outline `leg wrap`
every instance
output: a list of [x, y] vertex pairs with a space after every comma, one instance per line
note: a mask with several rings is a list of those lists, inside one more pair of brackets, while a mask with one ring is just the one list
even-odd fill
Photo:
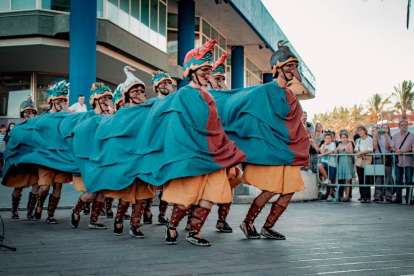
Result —
[[11, 212], [13, 213], [17, 213], [18, 211], [20, 202], [22, 195], [21, 195], [17, 197], [12, 196], [12, 208]]
[[124, 201], [120, 199], [118, 203], [117, 213], [116, 216], [115, 221], [120, 223], [123, 222], [123, 219], [130, 205], [130, 203], [126, 201]]
[[112, 209], [114, 198], [106, 197], [105, 200], [105, 209], [106, 211], [110, 210], [111, 211]]
[[167, 210], [168, 206], [168, 202], [161, 200], [160, 199], [159, 209], [159, 213], [161, 214], [165, 214]]
[[254, 202], [253, 202], [250, 207], [248, 213], [246, 214], [245, 221], [249, 223], [253, 223], [254, 221], [257, 217], [261, 211], [263, 207], [264, 206], [259, 206]]
[[37, 195], [31, 192], [30, 191], [29, 196], [27, 207], [27, 214], [29, 215], [33, 215], [33, 211], [36, 205], [37, 199]]
[[60, 200], [60, 198], [55, 197], [52, 195], [51, 194], [49, 198], [48, 211], [48, 217], [53, 217], [56, 209]]
[[47, 193], [46, 195], [42, 195], [42, 196], [37, 195], [37, 207], [38, 207], [43, 209], [44, 203], [48, 195]]
[[202, 206], [198, 206], [194, 208], [193, 216], [190, 227], [190, 233], [194, 234], [198, 234], [200, 231], [200, 230], [204, 224], [211, 210], [210, 208], [200, 207]]
[[153, 203], [153, 198], [149, 198], [145, 200], [145, 206], [144, 210], [147, 212], [151, 212], [151, 208]]
[[97, 222], [100, 214], [102, 210], [104, 203], [105, 202], [99, 202], [94, 200], [92, 204], [92, 208], [90, 218], [90, 222], [93, 223]]
[[231, 203], [226, 203], [228, 204], [217, 204], [219, 208], [218, 210], [218, 214], [219, 220], [224, 221], [225, 221], [229, 213], [230, 207], [231, 207]]
[[273, 227], [276, 222], [285, 210], [287, 208], [284, 206], [282, 206], [278, 204], [278, 201], [277, 201], [273, 203], [269, 214], [264, 225], [264, 227]]
[[84, 208], [88, 203], [89, 202], [86, 202], [82, 201], [81, 197], [79, 197], [78, 201], [73, 210], [74, 210], [75, 213], [79, 214]]
[[180, 208], [176, 205], [175, 204], [172, 211], [171, 218], [169, 224], [171, 227], [176, 228], [177, 228], [180, 222], [187, 214], [187, 210], [184, 209], [184, 210]]
[[[145, 200], [136, 200], [135, 205], [134, 203], [132, 215], [130, 222], [131, 226], [136, 227], [140, 225], [140, 223], [146, 204], [146, 202], [149, 200], [147, 199]], [[151, 200], [152, 202], [152, 197]]]

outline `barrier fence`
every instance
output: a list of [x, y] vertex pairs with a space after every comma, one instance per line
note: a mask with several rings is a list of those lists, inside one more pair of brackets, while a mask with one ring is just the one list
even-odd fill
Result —
[[[355, 153], [351, 154], [332, 154], [318, 158], [317, 167], [317, 173], [318, 183], [330, 187], [336, 187], [335, 197], [335, 201], [339, 201], [339, 187], [349, 187], [370, 188], [372, 187], [387, 188], [407, 189], [406, 193], [407, 204], [411, 204], [412, 193], [414, 188], [413, 175], [414, 170], [412, 160], [414, 153], [410, 152], [399, 155], [395, 153], [373, 153], [367, 154], [360, 160], [356, 160], [358, 159]], [[357, 163], [361, 173], [361, 169], [360, 165], [363, 166], [364, 179], [358, 179], [358, 184], [353, 184], [339, 183], [338, 173], [332, 178], [332, 170], [328, 169], [333, 162], [331, 158], [334, 158], [337, 169], [339, 162], [352, 162], [352, 168], [355, 173], [355, 178], [358, 177], [357, 170]], [[335, 183], [323, 183], [319, 177], [320, 173], [319, 164], [323, 163], [327, 163], [328, 167], [326, 171], [328, 175], [328, 179], [335, 179]], [[407, 167], [402, 167], [398, 166], [399, 157], [406, 163], [411, 160]], [[397, 180], [402, 180], [401, 184], [397, 184]], [[390, 183], [385, 183], [387, 179], [390, 180]], [[389, 173], [391, 173], [391, 177], [389, 177]], [[409, 156], [412, 158], [407, 158]]]

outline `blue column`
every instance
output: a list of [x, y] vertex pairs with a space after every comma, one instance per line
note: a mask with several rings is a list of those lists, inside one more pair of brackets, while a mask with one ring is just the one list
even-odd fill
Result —
[[244, 46], [235, 46], [232, 48], [231, 57], [231, 87], [232, 89], [239, 88], [243, 88], [244, 86], [245, 65], [244, 60]]
[[[178, 54], [178, 65], [183, 66], [184, 59], [186, 54], [195, 47], [195, 1], [191, 0], [182, 0], [178, 2]], [[178, 81], [178, 89], [188, 84], [188, 80]]]
[[268, 83], [272, 81], [273, 81], [273, 74], [271, 73], [264, 73], [263, 76], [263, 83], [266, 84], [264, 83]]
[[70, 0], [70, 60], [69, 69], [70, 91], [70, 104], [76, 103], [79, 95], [85, 95], [85, 103], [87, 104], [92, 83], [96, 81], [96, 54], [97, 32], [97, 0]]

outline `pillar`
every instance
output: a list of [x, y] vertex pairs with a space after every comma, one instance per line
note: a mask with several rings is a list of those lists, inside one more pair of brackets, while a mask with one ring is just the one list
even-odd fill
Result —
[[272, 81], [273, 81], [273, 74], [271, 73], [264, 73], [263, 76], [263, 84], [268, 83]]
[[[191, 0], [182, 0], [178, 2], [178, 54], [178, 65], [183, 66], [185, 56], [190, 50], [194, 49], [195, 45], [195, 1]], [[188, 82], [185, 78], [184, 80], [178, 82], [178, 89], [188, 84]]]
[[245, 65], [244, 58], [244, 47], [242, 46], [235, 46], [232, 48], [231, 55], [231, 88], [234, 89], [239, 88], [243, 88], [244, 86]]
[[70, 104], [77, 103], [79, 95], [85, 95], [85, 104], [89, 105], [88, 100], [92, 83], [96, 81], [96, 54], [97, 32], [97, 0], [85, 0], [81, 1], [77, 0], [71, 0], [70, 3], [70, 59], [69, 63], [70, 99]]

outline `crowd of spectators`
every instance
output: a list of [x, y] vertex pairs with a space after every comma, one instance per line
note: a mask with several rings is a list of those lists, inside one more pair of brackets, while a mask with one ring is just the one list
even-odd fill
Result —
[[[319, 173], [319, 194], [321, 198], [326, 198], [328, 202], [334, 200], [335, 186], [325, 186], [332, 183], [346, 184], [359, 184], [360, 202], [365, 203], [376, 202], [403, 203], [403, 188], [383, 187], [376, 186], [372, 199], [371, 190], [371, 184], [404, 185], [413, 184], [413, 160], [412, 155], [406, 153], [414, 152], [414, 134], [408, 132], [408, 120], [399, 121], [399, 132], [392, 136], [389, 125], [374, 126], [369, 130], [363, 125], [358, 125], [354, 136], [350, 137], [349, 132], [345, 129], [340, 130], [337, 138], [335, 130], [323, 130], [322, 123], [313, 124], [307, 121], [306, 111], [302, 118], [303, 124], [308, 133], [311, 145], [309, 150], [310, 156], [310, 166], [301, 169], [310, 173]], [[339, 190], [340, 199], [345, 202], [352, 200], [352, 187], [342, 187]], [[384, 171], [376, 176], [366, 172], [365, 165], [384, 165]], [[409, 197], [409, 188], [406, 188], [405, 202], [412, 201]], [[394, 155], [383, 155], [381, 154], [394, 153]]]

